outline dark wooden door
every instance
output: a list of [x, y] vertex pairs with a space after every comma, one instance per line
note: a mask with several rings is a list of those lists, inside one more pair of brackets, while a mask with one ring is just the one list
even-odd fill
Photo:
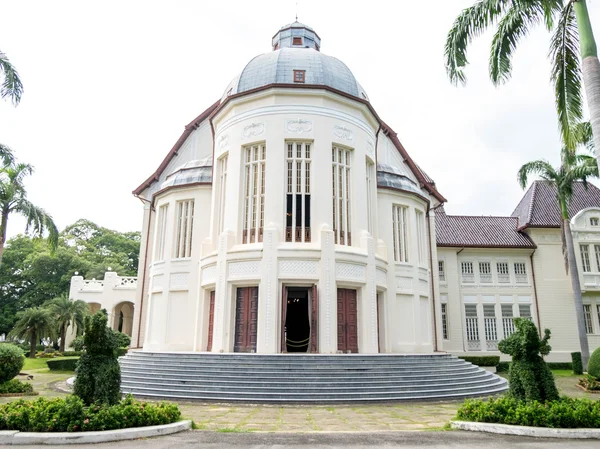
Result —
[[318, 297], [317, 286], [313, 285], [311, 292], [311, 305], [310, 328], [310, 353], [318, 353]]
[[358, 353], [357, 317], [357, 299], [356, 290], [346, 289], [338, 289], [337, 297], [338, 339], [338, 351]]
[[211, 291], [210, 294], [209, 312], [208, 325], [208, 336], [207, 351], [210, 352], [212, 351], [213, 338], [214, 326], [214, 319], [215, 297], [215, 291]]
[[257, 334], [258, 293], [258, 287], [237, 288], [236, 303], [235, 339], [234, 346], [234, 352], [256, 352]]

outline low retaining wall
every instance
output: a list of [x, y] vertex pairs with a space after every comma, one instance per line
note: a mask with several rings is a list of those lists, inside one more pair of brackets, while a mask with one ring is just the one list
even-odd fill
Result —
[[49, 432], [41, 433], [10, 431], [0, 431], [0, 445], [55, 445], [78, 444], [87, 444], [117, 441], [153, 437], [181, 432], [191, 429], [192, 422], [188, 420], [164, 425], [143, 427], [103, 431], [81, 432]]
[[451, 421], [451, 426], [453, 429], [501, 434], [533, 437], [573, 439], [600, 439], [600, 429], [563, 429], [539, 427], [534, 427], [500, 424], [476, 422], [456, 421]]

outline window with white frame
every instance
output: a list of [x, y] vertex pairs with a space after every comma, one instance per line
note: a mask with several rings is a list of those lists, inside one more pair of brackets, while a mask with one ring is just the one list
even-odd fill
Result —
[[165, 244], [166, 230], [167, 220], [168, 204], [165, 204], [159, 207], [157, 225], [156, 249], [155, 254], [155, 260], [159, 261], [164, 260], [165, 254]]
[[529, 304], [519, 304], [519, 317], [524, 318], [531, 320], [532, 318], [531, 309], [531, 305]]
[[444, 282], [446, 281], [445, 272], [445, 265], [443, 260], [439, 260], [438, 263], [438, 271], [439, 281]]
[[444, 340], [448, 340], [449, 339], [449, 335], [448, 328], [449, 330], [448, 319], [448, 307], [447, 303], [443, 303], [441, 304], [442, 326], [442, 335]]
[[513, 311], [513, 304], [501, 304], [502, 326], [504, 337], [505, 338], [511, 335], [515, 332], [514, 320]]
[[425, 264], [426, 256], [425, 234], [425, 223], [424, 214], [422, 211], [416, 210], [416, 221], [417, 231], [416, 229], [419, 262], [422, 266]]
[[408, 208], [404, 206], [393, 205], [392, 210], [393, 237], [394, 253], [394, 260], [397, 262], [409, 262], [408, 253]]
[[177, 201], [177, 230], [176, 235], [174, 257], [177, 258], [186, 258], [191, 257], [192, 245], [193, 216], [194, 212], [194, 200]]
[[286, 242], [311, 242], [311, 236], [310, 219], [311, 215], [311, 178], [310, 174], [311, 166], [311, 150], [312, 144], [309, 142], [288, 142], [286, 162], [287, 170], [286, 211]]
[[587, 335], [588, 334], [592, 334], [593, 332], [592, 311], [591, 304], [585, 304], [583, 305], [584, 311], [585, 325]]
[[479, 336], [479, 322], [476, 304], [465, 304], [465, 316], [466, 324], [465, 328], [466, 330], [467, 344], [469, 350], [481, 350], [481, 344]]
[[596, 262], [596, 268], [600, 273], [600, 245], [594, 245], [595, 258]]
[[367, 205], [367, 221], [368, 231], [372, 236], [374, 233], [374, 223], [373, 198], [375, 190], [375, 165], [368, 158], [366, 161], [366, 183]]
[[481, 283], [490, 283], [492, 282], [492, 278], [491, 263], [489, 262], [479, 262], [479, 279]]
[[461, 262], [461, 268], [462, 282], [465, 283], [474, 283], [475, 281], [474, 277], [473, 262]]
[[242, 238], [242, 243], [251, 243], [262, 242], [263, 237], [264, 219], [265, 181], [266, 149], [265, 144], [255, 144], [244, 148], [244, 167], [245, 171], [244, 192], [244, 216]]
[[514, 265], [514, 270], [516, 283], [527, 283], [527, 279], [526, 264], [523, 262], [515, 262]]
[[487, 350], [497, 350], [498, 337], [497, 324], [494, 304], [483, 304], [484, 327]]
[[580, 245], [580, 251], [581, 255], [582, 265], [583, 272], [589, 272], [591, 271], [591, 267], [589, 253], [589, 245]]
[[497, 268], [497, 272], [498, 282], [501, 283], [510, 283], [510, 279], [509, 266], [508, 262], [497, 262], [496, 264]]
[[333, 205], [333, 228], [336, 244], [351, 246], [351, 227], [350, 204], [350, 158], [350, 150], [334, 146], [332, 149], [332, 179], [333, 193], [332, 197]]
[[224, 215], [226, 200], [226, 184], [227, 176], [228, 156], [227, 154], [218, 160], [219, 180], [219, 224], [218, 228], [220, 233], [222, 233], [224, 229]]
[[597, 217], [591, 217], [590, 220], [590, 225], [593, 226], [599, 226], [600, 224], [600, 219]]

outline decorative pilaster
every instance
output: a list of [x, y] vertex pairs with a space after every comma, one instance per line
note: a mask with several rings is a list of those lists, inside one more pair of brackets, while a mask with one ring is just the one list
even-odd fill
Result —
[[328, 225], [323, 225], [321, 229], [321, 270], [319, 304], [319, 353], [337, 353], [337, 293], [335, 265], [335, 254], [334, 233]]

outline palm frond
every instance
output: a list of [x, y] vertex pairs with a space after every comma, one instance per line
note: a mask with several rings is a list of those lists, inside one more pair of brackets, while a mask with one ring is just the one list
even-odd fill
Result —
[[536, 161], [528, 162], [521, 167], [518, 172], [517, 177], [520, 186], [524, 189], [527, 185], [528, 178], [532, 175], [537, 175], [546, 180], [554, 180], [557, 178], [557, 174], [555, 170], [549, 162], [544, 160], [538, 160]]
[[479, 0], [476, 4], [462, 11], [453, 23], [452, 27], [447, 36], [444, 53], [445, 55], [445, 65], [447, 74], [453, 84], [466, 83], [466, 77], [463, 70], [468, 63], [466, 54], [468, 45], [472, 42], [472, 40], [482, 34], [487, 28], [495, 23], [503, 12], [506, 6], [511, 3], [509, 0]]
[[0, 97], [3, 99], [9, 96], [14, 106], [18, 105], [21, 99], [23, 92], [23, 86], [18, 73], [5, 54], [0, 51], [0, 72], [3, 72], [4, 79], [0, 87]]
[[579, 37], [573, 5], [570, 1], [564, 8], [560, 17], [555, 31], [551, 39], [550, 56], [552, 63], [551, 79], [554, 85], [556, 97], [556, 105], [559, 121], [559, 126], [564, 143], [570, 151], [575, 151], [578, 141], [572, 130], [582, 119], [583, 114], [582, 101], [582, 87], [581, 70], [579, 56]]
[[13, 152], [10, 147], [7, 146], [0, 143], [0, 158], [2, 161], [4, 166], [8, 166], [13, 163], [14, 163], [15, 158]]
[[564, 0], [543, 0], [539, 2], [543, 11], [544, 15], [544, 20], [547, 30], [550, 31], [554, 28], [555, 16], [561, 14], [559, 13], [563, 10]]
[[546, 13], [539, 2], [515, 2], [513, 6], [507, 11], [503, 18], [499, 21], [497, 29], [492, 41], [489, 64], [489, 71], [492, 82], [496, 86], [509, 80], [512, 72], [512, 65], [511, 58], [519, 43], [520, 39], [526, 36], [534, 25], [538, 24], [544, 17]]
[[26, 219], [26, 233], [30, 232], [41, 237], [46, 231], [48, 234], [48, 242], [51, 250], [54, 251], [58, 245], [59, 232], [52, 218], [45, 210], [34, 205], [27, 199], [23, 198], [13, 207], [13, 211], [21, 213]]
[[573, 128], [573, 134], [577, 142], [581, 145], [585, 146], [588, 151], [592, 154], [595, 154], [595, 147], [592, 130], [591, 123], [589, 121], [577, 123]]

